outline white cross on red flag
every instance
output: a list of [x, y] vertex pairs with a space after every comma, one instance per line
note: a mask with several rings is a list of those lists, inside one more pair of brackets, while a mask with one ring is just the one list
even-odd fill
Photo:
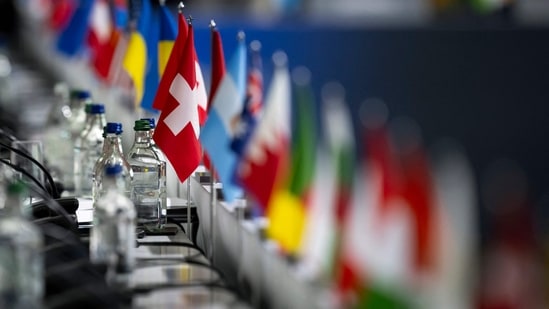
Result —
[[172, 80], [159, 86], [158, 93], [164, 94], [165, 100], [153, 138], [158, 146], [164, 153], [174, 168], [180, 181], [185, 181], [198, 166], [201, 160], [201, 148], [199, 140], [200, 129], [199, 118], [199, 99], [203, 99], [197, 81], [193, 28], [189, 25], [188, 36], [175, 73], [171, 76], [164, 77]]

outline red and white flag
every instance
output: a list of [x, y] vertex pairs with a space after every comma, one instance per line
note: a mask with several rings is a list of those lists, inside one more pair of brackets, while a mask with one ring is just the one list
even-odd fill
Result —
[[278, 52], [273, 57], [276, 67], [266, 99], [266, 105], [263, 116], [255, 130], [238, 168], [237, 175], [239, 181], [256, 199], [264, 209], [268, 207], [272, 192], [280, 185], [280, 181], [285, 178], [288, 169], [290, 150], [290, 117], [291, 89], [290, 78], [284, 53]]
[[[200, 129], [199, 116], [199, 86], [197, 82], [196, 61], [194, 46], [193, 26], [189, 26], [187, 41], [175, 73], [170, 83], [161, 84], [157, 94], [164, 96], [165, 100], [153, 138], [173, 166], [180, 180], [183, 181], [191, 175], [201, 161], [201, 148], [199, 140]], [[182, 39], [179, 35], [177, 40]]]

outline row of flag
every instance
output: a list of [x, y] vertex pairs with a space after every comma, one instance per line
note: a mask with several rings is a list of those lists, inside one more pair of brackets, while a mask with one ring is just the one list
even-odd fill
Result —
[[[383, 105], [374, 100], [360, 113], [364, 126], [358, 139], [353, 132], [353, 121], [340, 84], [325, 85], [320, 99], [315, 98], [311, 86], [311, 74], [306, 68], [296, 68], [290, 75], [287, 56], [281, 52], [273, 54], [274, 72], [264, 98], [260, 43], [253, 41], [248, 52], [245, 35], [239, 32], [237, 46], [226, 62], [221, 35], [211, 21], [211, 79], [208, 93], [195, 48], [192, 20], [185, 18], [180, 8], [176, 19], [167, 7], [144, 0], [131, 2], [135, 12], [130, 15], [126, 1], [86, 0], [59, 1], [55, 4], [63, 9], [52, 15], [51, 24], [60, 30], [56, 46], [63, 54], [76, 55], [86, 46], [92, 65], [101, 80], [120, 85], [125, 76], [134, 89], [136, 103], [145, 109], [159, 112], [158, 124], [153, 138], [172, 165], [181, 181], [187, 179], [203, 161], [223, 184], [224, 200], [229, 203], [246, 196], [269, 221], [266, 235], [278, 245], [281, 254], [296, 257], [298, 273], [309, 280], [330, 288], [335, 306], [369, 308], [474, 308], [475, 280], [471, 271], [475, 265], [475, 187], [472, 173], [462, 152], [447, 146], [435, 160], [430, 160], [413, 125], [405, 121], [403, 137], [395, 139], [386, 122]], [[481, 308], [498, 308], [498, 300], [483, 299]]]

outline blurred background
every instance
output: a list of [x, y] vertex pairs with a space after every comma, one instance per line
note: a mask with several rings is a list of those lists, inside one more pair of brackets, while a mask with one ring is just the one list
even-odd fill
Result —
[[[463, 151], [471, 165], [475, 192], [475, 236], [478, 240], [479, 274], [479, 308], [542, 308], [548, 294], [543, 282], [547, 281], [549, 202], [549, 32], [549, 1], [537, 0], [270, 0], [186, 0], [185, 14], [194, 18], [196, 50], [208, 84], [211, 64], [209, 20], [214, 18], [224, 38], [236, 37], [237, 31], [244, 30], [248, 41], [258, 40], [262, 43], [264, 85], [269, 85], [273, 69], [269, 56], [282, 49], [288, 54], [290, 68], [303, 65], [311, 70], [313, 91], [319, 98], [323, 85], [336, 80], [345, 88], [345, 101], [350, 108], [357, 141], [357, 156], [366, 151], [361, 135], [360, 108], [364, 102], [383, 102], [393, 119], [406, 115], [419, 125], [424, 144], [428, 150], [435, 149], [441, 140], [451, 139]], [[52, 4], [46, 0], [2, 0], [0, 4], [0, 41], [5, 57], [0, 59], [0, 124], [21, 137], [31, 137], [45, 127], [48, 110], [54, 104], [53, 85], [71, 76], [73, 86], [105, 89], [79, 60], [50, 58], [55, 51], [42, 49], [49, 36], [39, 26]], [[119, 108], [125, 111], [124, 94], [104, 94], [105, 100], [121, 100]], [[224, 39], [225, 50], [234, 50], [237, 40]], [[510, 300], [493, 301], [492, 295], [507, 294]], [[178, 1], [165, 0], [175, 13]], [[499, 286], [506, 281], [510, 286]]]

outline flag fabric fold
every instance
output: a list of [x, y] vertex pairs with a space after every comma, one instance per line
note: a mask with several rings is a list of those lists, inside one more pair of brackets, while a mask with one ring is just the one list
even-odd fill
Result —
[[132, 82], [135, 90], [134, 104], [137, 108], [142, 101], [144, 94], [146, 81], [148, 52], [146, 39], [147, 37], [149, 28], [152, 16], [152, 10], [150, 0], [142, 0], [141, 5], [137, 19], [137, 25], [136, 29], [131, 29], [125, 56], [122, 63]]
[[[211, 74], [210, 91], [208, 99], [208, 110], [210, 109], [220, 83], [224, 76], [226, 72], [225, 62], [223, 49], [221, 37], [219, 32], [216, 27], [213, 27], [211, 32], [212, 36], [212, 60]], [[211, 170], [211, 160], [207, 152], [205, 152], [203, 159], [204, 166], [209, 170]], [[215, 177], [219, 177], [216, 174]]]
[[[144, 38], [146, 43], [146, 48], [147, 52], [145, 69], [146, 71], [143, 91], [143, 95], [140, 101], [138, 102], [140, 107], [148, 111], [152, 111], [152, 105], [159, 81], [159, 69], [158, 64], [159, 50], [158, 46], [160, 38], [161, 26], [161, 15], [158, 8], [149, 4], [150, 8], [150, 12], [148, 18], [148, 24], [146, 28], [139, 27], [139, 31], [144, 34]], [[143, 0], [144, 3], [150, 0]]]
[[238, 167], [237, 176], [243, 187], [254, 197], [265, 211], [268, 207], [273, 190], [280, 185], [280, 181], [285, 178], [288, 171], [290, 144], [290, 113], [291, 89], [289, 72], [286, 64], [279, 63], [276, 67], [265, 102], [265, 110], [262, 118], [255, 130], [244, 152], [243, 157]]
[[[199, 141], [200, 131], [198, 111], [198, 103], [196, 99], [197, 84], [195, 68], [194, 45], [193, 28], [189, 25], [187, 41], [175, 73], [170, 83], [164, 88], [159, 88], [158, 93], [165, 92], [161, 95], [166, 98], [160, 116], [153, 138], [157, 145], [164, 153], [174, 168], [181, 182], [188, 178], [198, 166], [202, 155]], [[183, 39], [183, 36], [178, 36], [177, 40]], [[177, 42], [174, 44], [180, 44], [183, 42]]]
[[289, 169], [286, 178], [280, 188], [276, 188], [269, 202], [267, 213], [269, 220], [267, 231], [268, 236], [277, 241], [285, 252], [292, 255], [298, 252], [301, 245], [306, 213], [306, 204], [310, 192], [314, 169], [316, 142], [316, 132], [314, 103], [311, 90], [308, 81], [300, 81], [294, 84], [294, 99], [293, 128], [291, 136], [291, 151]]
[[[171, 11], [164, 5], [160, 5], [160, 32], [158, 44], [158, 68], [159, 76], [162, 76], [166, 67], [177, 36], [177, 24]], [[151, 104], [152, 107], [152, 101]]]
[[213, 100], [212, 107], [207, 120], [202, 130], [201, 140], [202, 144], [213, 164], [219, 177], [223, 184], [223, 189], [225, 200], [231, 202], [241, 194], [241, 190], [234, 182], [233, 176], [237, 161], [237, 155], [230, 149], [230, 145], [234, 132], [234, 124], [236, 119], [242, 108], [244, 98], [246, 71], [246, 51], [244, 42], [240, 41], [231, 59], [226, 73], [222, 78]]

